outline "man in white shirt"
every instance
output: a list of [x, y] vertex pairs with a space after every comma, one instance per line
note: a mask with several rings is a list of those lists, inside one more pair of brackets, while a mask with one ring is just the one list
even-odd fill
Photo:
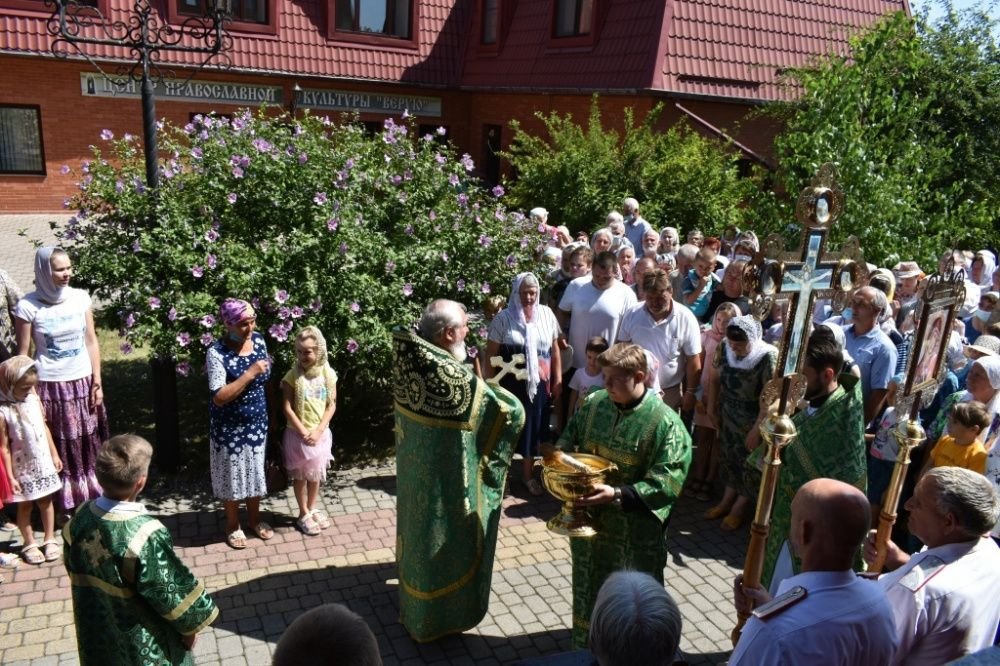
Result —
[[796, 493], [792, 501], [790, 543], [802, 562], [802, 573], [784, 580], [773, 601], [762, 588], [747, 588], [742, 585], [742, 576], [737, 577], [734, 591], [737, 608], [745, 613], [754, 603], [758, 604], [743, 630], [728, 666], [788, 665], [793, 666], [812, 664], [855, 666], [884, 666], [891, 662], [898, 644], [891, 608], [885, 594], [877, 585], [856, 576], [852, 569], [853, 558], [870, 526], [870, 506], [864, 493], [847, 483], [821, 478], [807, 482]]
[[[646, 273], [643, 277], [644, 302], [636, 304], [622, 319], [616, 342], [631, 342], [652, 353], [659, 363], [658, 378], [665, 402], [674, 409], [693, 410], [702, 367], [700, 327], [696, 318], [690, 310], [674, 302], [670, 279], [666, 272], [656, 269]], [[681, 386], [683, 381], [685, 385], [682, 401]]]
[[569, 342], [573, 349], [573, 368], [586, 367], [586, 344], [591, 337], [600, 336], [609, 341], [615, 340], [622, 317], [636, 302], [636, 296], [632, 289], [615, 279], [616, 258], [612, 252], [602, 252], [595, 258], [591, 275], [575, 279], [569, 284], [559, 304], [557, 315], [562, 328], [569, 331]]
[[[960, 467], [937, 467], [926, 473], [905, 505], [909, 512], [908, 527], [927, 547], [920, 552], [909, 556], [890, 541], [885, 567], [892, 572], [880, 576], [877, 584], [885, 590], [893, 609], [901, 646], [892, 664], [915, 666], [943, 664], [992, 645], [1000, 622], [1000, 547], [988, 535], [1000, 514], [1000, 501], [990, 481], [980, 474]], [[874, 534], [872, 530], [865, 551], [866, 559], [871, 563], [875, 558]]]

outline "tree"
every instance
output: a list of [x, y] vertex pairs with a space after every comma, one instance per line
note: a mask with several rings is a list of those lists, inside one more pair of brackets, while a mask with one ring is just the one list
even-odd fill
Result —
[[255, 116], [244, 110], [231, 119], [200, 115], [184, 128], [167, 127], [162, 134], [161, 186], [154, 196], [143, 187], [143, 156], [132, 136], [116, 138], [106, 129], [91, 161], [83, 164], [80, 192], [70, 204], [79, 211], [59, 234], [85, 285], [104, 305], [105, 320], [121, 331], [123, 350], [148, 344], [158, 356], [175, 359], [182, 375], [203, 363], [205, 350], [220, 330], [217, 307], [229, 295], [253, 301], [271, 352], [288, 366], [294, 357], [289, 338], [300, 325], [315, 324], [327, 335], [331, 362], [341, 374], [375, 387], [387, 385], [392, 375], [391, 328], [411, 324], [432, 297], [451, 297], [473, 307], [494, 288], [504, 293], [515, 272], [529, 268], [541, 236], [520, 214], [506, 210], [502, 187], [484, 192], [471, 177], [472, 159], [441, 143], [444, 131], [416, 138], [412, 121], [400, 125], [388, 119], [381, 134], [369, 138], [360, 125], [309, 115], [302, 118], [274, 117], [263, 110]]
[[[790, 72], [790, 83], [801, 91], [794, 101], [772, 105], [766, 111], [785, 124], [775, 143], [779, 166], [775, 181], [788, 193], [795, 196], [824, 161], [836, 161], [846, 196], [845, 211], [831, 235], [835, 241], [854, 234], [860, 238], [867, 260], [889, 266], [902, 259], [913, 259], [932, 267], [942, 249], [950, 245], [975, 248], [998, 245], [999, 199], [996, 184], [1000, 175], [1000, 71], [996, 42], [989, 22], [970, 14], [962, 17], [952, 12], [936, 26], [897, 12], [851, 40], [848, 55], [827, 57], [808, 67]], [[784, 199], [775, 207], [772, 195], [761, 195], [761, 226], [782, 229], [781, 220], [792, 220], [792, 200]]]
[[720, 232], [728, 225], [742, 223], [741, 207], [750, 185], [739, 177], [735, 156], [723, 145], [703, 137], [681, 122], [663, 133], [654, 127], [662, 109], [660, 104], [653, 108], [640, 123], [636, 123], [632, 109], [625, 109], [622, 133], [604, 127], [598, 101], [594, 96], [586, 126], [576, 124], [571, 115], [536, 114], [545, 126], [545, 135], [530, 135], [515, 120], [511, 125], [514, 133], [509, 150], [504, 154], [518, 175], [510, 185], [511, 200], [524, 209], [543, 204], [551, 213], [550, 221], [589, 232], [603, 226], [607, 213], [619, 208], [624, 197], [632, 196], [640, 200], [643, 216], [658, 226], [674, 226]]

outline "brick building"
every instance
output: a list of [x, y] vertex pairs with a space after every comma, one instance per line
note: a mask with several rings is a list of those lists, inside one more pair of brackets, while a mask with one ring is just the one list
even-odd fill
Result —
[[[447, 126], [451, 140], [474, 157], [485, 176], [495, 179], [502, 169], [495, 152], [509, 141], [509, 120], [518, 119], [528, 130], [539, 127], [533, 113], [555, 111], [586, 117], [592, 93], [599, 93], [606, 119], [617, 122], [626, 106], [634, 107], [638, 118], [658, 101], [667, 105], [661, 121], [666, 125], [685, 117], [706, 133], [731, 135], [750, 159], [767, 159], [775, 128], [742, 119], [756, 104], [788, 94], [777, 81], [784, 69], [806, 63], [811, 56], [843, 49], [849, 32], [870, 24], [888, 11], [909, 11], [908, 0], [312, 0], [233, 0], [231, 70], [208, 67], [183, 84], [161, 86], [157, 91], [157, 115], [182, 125], [199, 112], [231, 113], [239, 107], [262, 105], [334, 115], [341, 111], [358, 111], [363, 121], [376, 124], [407, 109], [428, 127]], [[74, 188], [74, 176], [61, 174], [61, 167], [85, 159], [102, 128], [142, 135], [138, 86], [123, 91], [110, 86], [93, 64], [81, 58], [55, 59], [45, 25], [51, 11], [41, 0], [0, 0], [0, 213], [57, 211]], [[206, 0], [151, 0], [162, 21], [175, 24], [203, 12]], [[99, 10], [110, 21], [125, 19], [133, 0], [78, 0]], [[131, 56], [121, 48], [101, 47], [90, 52], [99, 66], [112, 71]], [[201, 58], [184, 54], [164, 56], [164, 64], [185, 80]]]

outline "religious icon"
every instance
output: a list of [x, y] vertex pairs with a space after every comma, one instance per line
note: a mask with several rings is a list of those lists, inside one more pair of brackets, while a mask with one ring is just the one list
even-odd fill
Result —
[[950, 336], [951, 327], [962, 301], [957, 297], [964, 294], [964, 287], [961, 283], [961, 277], [955, 277], [947, 273], [933, 276], [926, 286], [922, 301], [918, 306], [919, 323], [913, 345], [908, 368], [904, 394], [910, 395], [922, 390], [926, 393], [933, 394], [939, 374], [944, 363], [944, 359]]
[[925, 338], [919, 349], [919, 355], [917, 361], [917, 369], [914, 375], [914, 383], [918, 385], [937, 375], [938, 361], [941, 357], [942, 338], [944, 337], [944, 327], [947, 314], [946, 310], [940, 310], [931, 314], [927, 327]]

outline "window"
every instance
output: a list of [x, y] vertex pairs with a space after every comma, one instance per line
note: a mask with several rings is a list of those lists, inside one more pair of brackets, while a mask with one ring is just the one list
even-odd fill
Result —
[[[231, 17], [234, 22], [269, 24], [269, 0], [231, 0]], [[177, 13], [183, 16], [194, 16], [201, 17], [207, 15], [206, 0], [177, 0]]]
[[44, 150], [42, 140], [39, 106], [26, 105], [0, 105], [0, 174], [45, 175]]
[[335, 29], [339, 32], [347, 32], [409, 40], [412, 39], [412, 0], [335, 0]]
[[[45, 0], [0, 0], [0, 7], [8, 9], [22, 10], [43, 13], [47, 15], [51, 15], [55, 6], [46, 6]], [[106, 10], [106, 3], [95, 0], [75, 0], [75, 6], [71, 3], [68, 9], [68, 13], [72, 14], [81, 7], [90, 7], [102, 10]], [[87, 16], [93, 16], [93, 12], [89, 12]]]
[[498, 34], [499, 0], [482, 0], [482, 23], [481, 44], [497, 44]]
[[591, 34], [593, 14], [593, 0], [556, 0], [556, 8], [553, 35], [557, 37], [577, 37]]

